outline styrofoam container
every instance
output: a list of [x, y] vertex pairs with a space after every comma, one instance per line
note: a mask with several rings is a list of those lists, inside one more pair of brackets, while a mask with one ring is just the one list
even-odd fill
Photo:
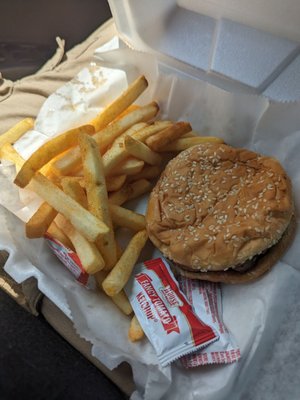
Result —
[[246, 92], [267, 95], [271, 100], [288, 101], [300, 99], [300, 2], [296, 0], [283, 1], [279, 0], [254, 1], [240, 0], [163, 0], [142, 1], [138, 0], [108, 0], [120, 36], [127, 45], [137, 50], [153, 53], [163, 62], [187, 73], [231, 91]]

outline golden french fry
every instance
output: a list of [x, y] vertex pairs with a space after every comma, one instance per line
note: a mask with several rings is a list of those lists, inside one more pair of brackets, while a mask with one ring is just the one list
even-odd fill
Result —
[[147, 124], [143, 123], [139, 123], [134, 125], [127, 130], [115, 140], [112, 146], [107, 151], [103, 156], [103, 163], [105, 176], [110, 175], [112, 170], [121, 162], [125, 160], [129, 157], [129, 153], [126, 150], [124, 146], [124, 139], [126, 135], [131, 135], [135, 132], [143, 128]]
[[76, 145], [77, 143], [79, 134], [84, 132], [85, 133], [90, 134], [94, 133], [94, 127], [90, 125], [85, 125], [68, 131], [52, 139], [47, 142], [34, 152], [24, 164], [21, 169], [18, 173], [15, 179], [14, 183], [22, 188], [26, 186], [30, 181], [34, 174], [52, 159], [59, 154]]
[[49, 227], [47, 231], [46, 235], [48, 235], [52, 238], [59, 241], [62, 245], [74, 251], [75, 251], [74, 247], [71, 241], [57, 225], [54, 220]]
[[51, 168], [53, 169], [53, 173], [57, 175], [58, 176], [62, 175], [67, 175], [75, 172], [79, 170], [81, 166], [80, 163], [81, 163], [80, 150], [78, 146], [72, 148], [57, 158], [58, 159], [51, 164]]
[[150, 120], [155, 117], [159, 110], [159, 106], [156, 102], [152, 102], [147, 105], [139, 108], [127, 114], [122, 118], [112, 123], [108, 126], [94, 135], [94, 139], [95, 139], [99, 147], [101, 154], [103, 154], [112, 143], [123, 133], [134, 125], [139, 123], [146, 122]]
[[48, 179], [54, 183], [59, 187], [61, 187], [61, 178], [54, 174], [51, 167], [51, 162], [42, 167], [41, 170], [39, 172], [43, 175], [47, 177]]
[[113, 193], [109, 193], [109, 203], [112, 204], [120, 206], [127, 201], [138, 197], [148, 192], [152, 189], [152, 183], [145, 179], [139, 179], [139, 180], [132, 182], [133, 183], [123, 185], [121, 189]]
[[[153, 102], [145, 106], [139, 108], [127, 114], [122, 118], [113, 122], [103, 129], [95, 134], [94, 137], [99, 147], [101, 154], [105, 152], [118, 136], [119, 136], [134, 125], [141, 122], [145, 122], [155, 117], [159, 110], [157, 103]], [[52, 164], [52, 168], [54, 169], [56, 174], [67, 175], [79, 169], [81, 161], [80, 151], [78, 147], [77, 147], [67, 152], [68, 153], [57, 160], [57, 161]]]
[[44, 202], [32, 216], [27, 222], [25, 226], [26, 232], [26, 236], [29, 238], [37, 238], [42, 237], [46, 233], [57, 214], [57, 211], [51, 206], [48, 203]]
[[55, 221], [58, 226], [65, 234], [69, 238], [72, 243], [84, 269], [88, 274], [93, 274], [99, 271], [104, 268], [105, 263], [102, 257], [95, 244], [88, 241], [84, 236], [79, 233], [69, 221], [60, 214], [58, 214]]
[[99, 239], [96, 243], [105, 261], [106, 268], [112, 268], [115, 264], [117, 260], [116, 244], [108, 202], [108, 197], [102, 159], [97, 144], [93, 138], [83, 134], [79, 136], [79, 144], [82, 155], [82, 160], [88, 204], [88, 208], [91, 212], [94, 215], [108, 226], [109, 231]]
[[34, 119], [30, 118], [25, 118], [19, 122], [7, 131], [1, 135], [0, 136], [0, 147], [1, 147], [6, 143], [14, 144], [12, 143], [14, 143], [29, 130], [33, 128], [34, 124]]
[[132, 182], [137, 181], [141, 179], [150, 179], [158, 178], [162, 170], [160, 167], [156, 166], [146, 165], [140, 172], [134, 175], [128, 177], [127, 180], [128, 182]]
[[114, 296], [122, 290], [128, 281], [135, 265], [142, 250], [146, 243], [148, 236], [146, 230], [142, 230], [135, 234], [129, 243], [121, 257], [113, 268], [103, 282], [102, 287], [106, 294], [110, 296]]
[[155, 121], [152, 125], [148, 125], [142, 129], [132, 134], [133, 138], [142, 142], [144, 142], [149, 138], [167, 128], [172, 126], [172, 123], [169, 121]]
[[[111, 192], [119, 190], [123, 185], [125, 182], [127, 177], [126, 174], [119, 174], [121, 175], [110, 176], [106, 177], [106, 184], [107, 192]], [[83, 177], [71, 177], [67, 176], [60, 179], [61, 183], [62, 182], [70, 180], [81, 187], [81, 189], [85, 188], [85, 181]], [[65, 190], [64, 191], [68, 194]], [[84, 189], [83, 192], [84, 194]]]
[[129, 157], [114, 168], [112, 170], [110, 173], [111, 176], [122, 174], [130, 175], [134, 175], [138, 173], [142, 170], [144, 166], [144, 162], [133, 157]]
[[10, 143], [5, 143], [0, 149], [0, 158], [3, 159], [10, 161], [16, 165], [16, 168], [21, 168], [25, 161], [14, 148]]
[[163, 147], [167, 145], [177, 139], [184, 134], [191, 131], [192, 129], [191, 125], [187, 122], [180, 121], [154, 135], [150, 137], [146, 140], [146, 144], [154, 151], [158, 151]]
[[[69, 219], [73, 226], [84, 236], [90, 241], [95, 241], [102, 235], [108, 233], [109, 229], [105, 224], [84, 208], [72, 198], [64, 193], [63, 191], [41, 174], [37, 173], [30, 182], [30, 189], [40, 196], [42, 198], [50, 205], [60, 213], [65, 216], [66, 219]], [[5, 152], [6, 158], [20, 165], [25, 161], [10, 144], [5, 144]]]
[[122, 187], [126, 180], [126, 175], [124, 174], [122, 175], [106, 177], [106, 181], [107, 191], [109, 192], [113, 192], [118, 190]]
[[114, 121], [118, 120], [122, 118], [129, 113], [135, 110], [136, 110], [141, 107], [142, 106], [140, 106], [136, 104], [132, 104], [127, 108], [114, 119]]
[[181, 138], [174, 141], [174, 142], [167, 145], [158, 150], [160, 152], [171, 152], [182, 151], [190, 147], [194, 146], [198, 144], [209, 142], [220, 143], [224, 143], [223, 139], [216, 137], [212, 137], [196, 136], [198, 137]]
[[63, 177], [61, 180], [61, 185], [64, 192], [75, 200], [83, 207], [87, 210], [87, 199], [85, 191], [80, 182], [80, 178], [74, 177]]
[[148, 192], [152, 189], [152, 185], [148, 180], [144, 179], [140, 179], [130, 184], [131, 192], [128, 197], [128, 200], [131, 200], [136, 198]]
[[130, 315], [133, 311], [132, 307], [124, 291], [123, 290], [118, 293], [115, 296], [111, 297], [112, 300], [119, 309], [126, 315]]
[[108, 233], [109, 229], [106, 224], [101, 221], [84, 208], [45, 177], [38, 173], [33, 179], [30, 188], [60, 213], [65, 216], [65, 218], [69, 220], [76, 229], [91, 242], [96, 241], [99, 237]]
[[144, 336], [145, 335], [143, 330], [136, 316], [134, 315], [131, 321], [130, 326], [128, 332], [128, 337], [131, 342], [134, 342], [142, 339]]
[[[16, 167], [16, 170], [19, 171], [22, 167], [24, 165], [25, 161], [17, 152], [13, 146], [9, 143], [7, 141], [0, 149], [0, 158], [8, 160], [14, 163]], [[49, 169], [49, 164], [47, 164], [39, 171], [49, 179], [55, 181], [57, 181], [56, 177], [52, 175], [50, 170]]]
[[[162, 130], [166, 126], [170, 125], [170, 121], [163, 121], [160, 123], [154, 124], [149, 126], [144, 123], [139, 123], [132, 126], [118, 137], [114, 142], [110, 149], [104, 154], [103, 158], [103, 162], [106, 175], [114, 175], [117, 170], [120, 174], [119, 166], [126, 162], [129, 154], [124, 147], [124, 139], [127, 135], [133, 138], [142, 142], [152, 135]], [[123, 170], [123, 173], [129, 173]]]
[[109, 202], [110, 204], [119, 205], [119, 206], [126, 202], [131, 194], [133, 190], [129, 184], [124, 184], [121, 189], [115, 192], [109, 194]]
[[133, 138], [128, 135], [124, 137], [124, 143], [126, 151], [130, 154], [142, 160], [151, 165], [156, 165], [160, 164], [162, 161], [162, 157], [153, 151], [146, 145], [140, 141]]
[[[133, 312], [132, 307], [124, 291], [123, 290], [114, 296], [109, 298], [115, 303], [115, 304], [125, 315], [129, 315]], [[102, 291], [102, 284], [108, 273], [108, 272], [103, 270], [96, 273], [95, 276], [98, 286]]]
[[139, 76], [135, 81], [131, 83], [125, 91], [115, 100], [97, 115], [90, 123], [95, 127], [95, 131], [98, 131], [106, 126], [128, 108], [140, 95], [148, 86], [148, 82], [144, 76]]
[[111, 215], [112, 220], [114, 225], [130, 229], [134, 231], [138, 231], [144, 229], [146, 225], [144, 215], [136, 213], [133, 211], [113, 204], [109, 204], [109, 208]]

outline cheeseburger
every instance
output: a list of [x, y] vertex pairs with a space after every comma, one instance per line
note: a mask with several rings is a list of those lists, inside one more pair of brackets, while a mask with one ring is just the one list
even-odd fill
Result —
[[150, 195], [146, 217], [148, 234], [152, 242], [170, 260], [176, 272], [191, 278], [220, 282], [235, 283], [246, 282], [257, 278], [269, 270], [282, 255], [292, 240], [295, 224], [291, 185], [289, 178], [278, 161], [245, 149], [235, 148], [228, 145], [207, 142], [187, 149], [171, 160], [168, 164]]

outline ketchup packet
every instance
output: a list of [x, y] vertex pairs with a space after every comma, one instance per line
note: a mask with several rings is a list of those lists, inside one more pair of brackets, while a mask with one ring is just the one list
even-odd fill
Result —
[[88, 282], [89, 276], [85, 271], [82, 265], [78, 256], [75, 252], [68, 248], [64, 246], [61, 242], [49, 235], [45, 234], [45, 238], [47, 243], [51, 249], [54, 253], [67, 268], [75, 277], [77, 281], [86, 286]]
[[234, 362], [240, 360], [240, 350], [232, 335], [225, 326], [222, 317], [222, 296], [220, 284], [205, 281], [193, 280], [180, 276], [178, 280], [180, 288], [185, 294], [190, 304], [192, 304], [197, 315], [206, 323], [213, 327], [219, 336], [219, 340], [200, 350], [182, 357], [180, 361], [184, 367], [188, 368], [195, 367], [202, 365], [213, 364], [225, 364]]
[[187, 354], [195, 351], [208, 345], [218, 339], [218, 335], [215, 333], [214, 329], [205, 323], [197, 316], [181, 290], [167, 262], [163, 258], [153, 259], [136, 265], [132, 275], [125, 288], [125, 291], [129, 299], [135, 313], [147, 337], [154, 347], [159, 360], [162, 366], [166, 366], [175, 360]]

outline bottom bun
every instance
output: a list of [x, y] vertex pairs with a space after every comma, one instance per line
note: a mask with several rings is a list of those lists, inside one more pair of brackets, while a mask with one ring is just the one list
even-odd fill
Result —
[[230, 269], [226, 271], [210, 272], [194, 272], [186, 270], [180, 265], [171, 263], [173, 271], [175, 274], [184, 276], [188, 278], [216, 282], [234, 284], [244, 283], [252, 281], [263, 275], [271, 269], [282, 256], [288, 248], [293, 240], [297, 225], [295, 216], [292, 216], [290, 223], [278, 243], [273, 246], [263, 255], [259, 256], [254, 266], [245, 272], [240, 272]]

